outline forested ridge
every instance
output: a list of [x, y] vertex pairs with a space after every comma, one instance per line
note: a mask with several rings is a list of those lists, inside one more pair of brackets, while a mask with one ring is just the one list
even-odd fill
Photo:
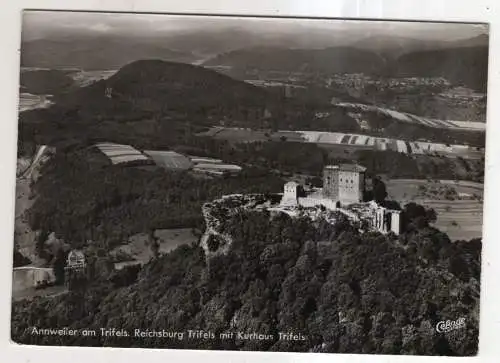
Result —
[[[64, 343], [70, 345], [212, 349], [404, 354], [451, 355], [473, 355], [477, 352], [480, 241], [451, 243], [446, 235], [430, 227], [418, 207], [408, 206], [408, 233], [398, 237], [376, 233], [359, 234], [347, 221], [341, 221], [333, 226], [323, 221], [315, 223], [308, 219], [293, 219], [283, 214], [271, 218], [267, 212], [242, 211], [226, 224], [234, 240], [229, 253], [207, 260], [199, 246], [184, 246], [148, 264], [140, 271], [100, 272], [84, 292], [73, 292], [50, 299], [36, 298], [32, 301], [14, 303], [13, 312], [12, 336], [15, 342], [48, 345]], [[31, 327], [89, 329], [112, 328], [129, 330], [131, 336], [127, 337], [54, 337], [31, 334]], [[215, 339], [193, 339], [133, 338], [134, 329], [163, 329], [172, 331], [203, 330], [214, 333]], [[218, 334], [227, 331], [276, 335], [280, 332], [295, 332], [306, 336], [305, 341], [265, 340], [219, 340]], [[437, 333], [435, 327], [438, 320], [454, 320], [465, 317], [466, 327], [447, 333]]]

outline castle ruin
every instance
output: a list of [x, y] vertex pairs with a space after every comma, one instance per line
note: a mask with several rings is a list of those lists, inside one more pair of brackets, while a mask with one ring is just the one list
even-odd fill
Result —
[[311, 207], [322, 206], [330, 210], [339, 211], [355, 222], [366, 221], [369, 227], [382, 233], [387, 233], [392, 232], [398, 235], [401, 231], [401, 211], [387, 208], [373, 201], [365, 201], [364, 198], [366, 189], [365, 176], [366, 168], [356, 164], [342, 164], [338, 165], [328, 165], [323, 168], [323, 188], [306, 193], [301, 185], [292, 181], [285, 184], [283, 195], [280, 206], [286, 208], [302, 206], [303, 207]]

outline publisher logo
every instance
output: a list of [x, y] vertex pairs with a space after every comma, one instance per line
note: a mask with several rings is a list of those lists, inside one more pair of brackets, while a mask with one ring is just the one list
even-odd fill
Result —
[[443, 321], [438, 322], [436, 325], [436, 331], [439, 333], [444, 333], [448, 332], [465, 327], [465, 318], [462, 317], [454, 321], [449, 320]]

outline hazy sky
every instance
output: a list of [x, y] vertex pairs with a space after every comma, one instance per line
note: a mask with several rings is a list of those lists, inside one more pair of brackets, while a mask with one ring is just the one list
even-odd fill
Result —
[[105, 34], [131, 34], [147, 36], [170, 35], [189, 32], [213, 30], [222, 30], [229, 27], [264, 35], [276, 32], [288, 34], [310, 32], [320, 32], [326, 34], [330, 31], [338, 32], [355, 37], [371, 35], [396, 35], [404, 37], [421, 39], [454, 40], [461, 38], [469, 38], [487, 32], [487, 25], [442, 23], [354, 21], [328, 20], [278, 19], [186, 16], [178, 16], [155, 14], [89, 13], [75, 12], [26, 11], [23, 17], [23, 40], [29, 40], [65, 34], [84, 33], [100, 35]]

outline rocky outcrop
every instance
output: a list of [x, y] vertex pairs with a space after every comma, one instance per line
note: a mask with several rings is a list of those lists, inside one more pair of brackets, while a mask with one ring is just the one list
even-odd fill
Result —
[[233, 194], [231, 195], [226, 195], [209, 203], [205, 203], [202, 207], [202, 213], [205, 221], [206, 229], [200, 241], [200, 245], [204, 251], [207, 259], [222, 254], [228, 254], [233, 241], [231, 235], [224, 232], [223, 220], [241, 211], [251, 209], [262, 210], [266, 210], [271, 206], [273, 195], [255, 194]]
[[209, 202], [202, 207], [202, 213], [205, 219], [206, 229], [200, 241], [200, 245], [203, 249], [205, 253], [207, 259], [220, 254], [227, 254], [232, 243], [232, 238], [227, 234], [225, 234], [219, 231], [220, 225], [220, 220], [218, 219], [211, 213], [212, 209], [211, 208], [212, 206]]

